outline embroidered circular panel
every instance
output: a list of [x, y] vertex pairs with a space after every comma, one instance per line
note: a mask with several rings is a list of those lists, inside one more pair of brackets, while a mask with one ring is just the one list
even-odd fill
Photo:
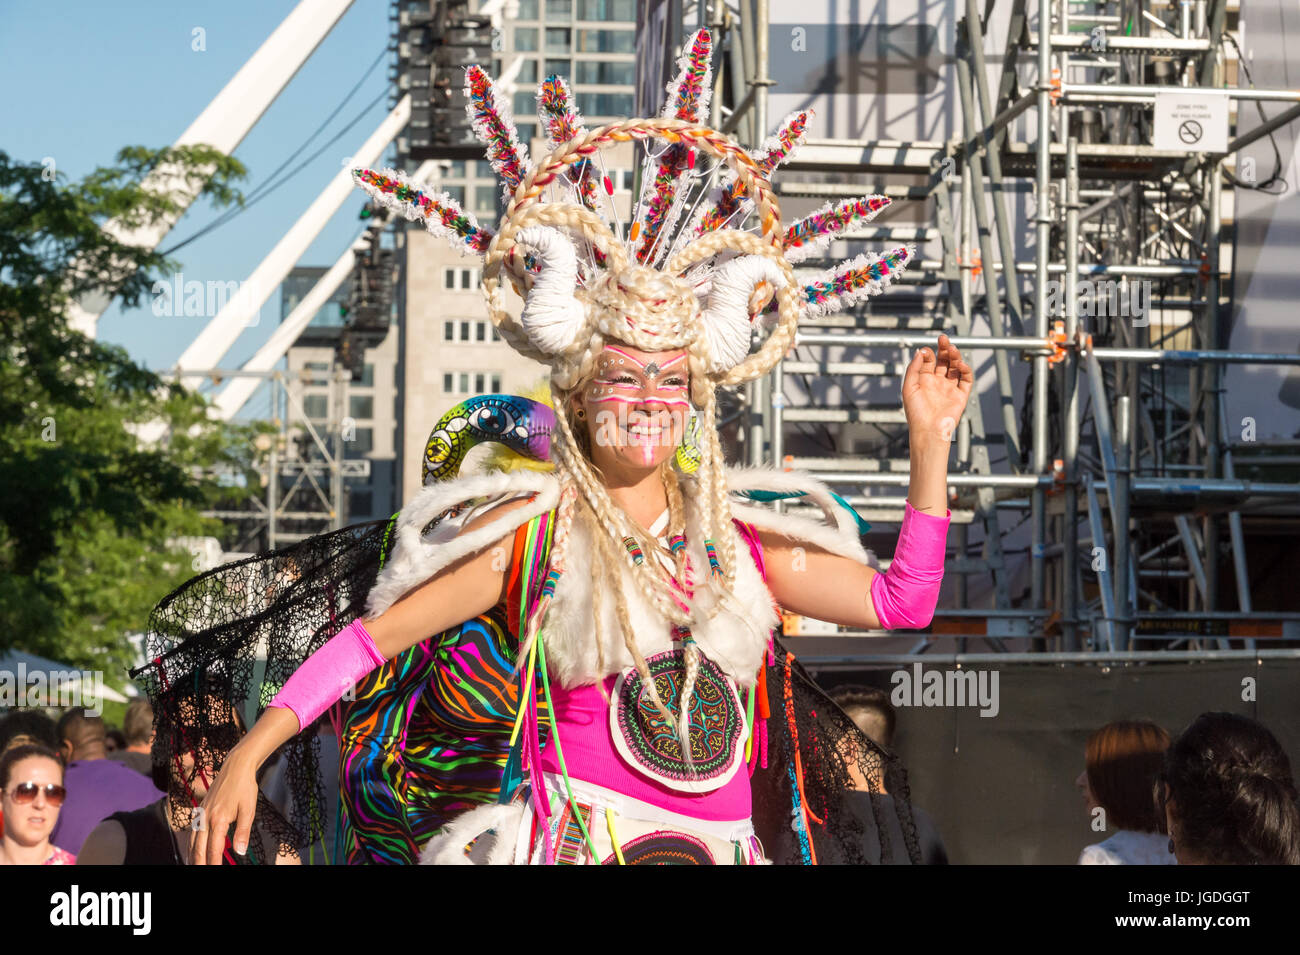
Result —
[[[615, 685], [613, 704], [610, 708], [611, 731], [617, 751], [630, 765], [647, 776], [674, 789], [690, 792], [710, 792], [727, 784], [742, 763], [746, 724], [738, 691], [716, 664], [701, 655], [697, 679], [689, 708], [689, 732], [693, 769], [686, 763], [674, 727], [669, 725], [642, 687], [642, 679], [634, 667], [623, 671]], [[646, 662], [661, 699], [676, 720], [684, 677], [683, 650], [677, 649], [650, 656]]]
[[[715, 861], [706, 844], [699, 838], [685, 833], [669, 831], [657, 831], [630, 840], [620, 847], [625, 865], [714, 865]], [[612, 854], [603, 860], [602, 865], [620, 865], [618, 856]]]

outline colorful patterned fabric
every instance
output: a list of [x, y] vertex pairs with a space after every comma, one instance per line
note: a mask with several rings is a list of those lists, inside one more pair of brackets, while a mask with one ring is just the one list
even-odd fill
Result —
[[[555, 512], [549, 512], [520, 527], [516, 533], [509, 602], [411, 648], [375, 671], [356, 688], [355, 700], [346, 705], [342, 730], [341, 786], [346, 854], [349, 864], [408, 864], [417, 862], [420, 848], [433, 833], [458, 813], [498, 798], [519, 698], [519, 683], [512, 675], [519, 640], [510, 608], [518, 606], [524, 545], [531, 525], [544, 532]], [[539, 707], [545, 727], [546, 702], [541, 699]]]

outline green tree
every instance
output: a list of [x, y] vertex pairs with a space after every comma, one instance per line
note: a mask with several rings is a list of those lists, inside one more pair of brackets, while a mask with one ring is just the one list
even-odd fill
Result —
[[[152, 605], [195, 572], [191, 554], [174, 542], [180, 536], [222, 536], [221, 523], [199, 516], [202, 508], [230, 504], [256, 491], [258, 479], [251, 468], [251, 429], [210, 419], [202, 397], [161, 379], [129, 358], [122, 348], [94, 340], [68, 327], [70, 303], [95, 291], [119, 296], [127, 307], [137, 307], [160, 277], [180, 270], [180, 263], [155, 251], [123, 244], [100, 226], [112, 218], [131, 229], [180, 215], [186, 195], [147, 188], [145, 176], [159, 167], [182, 174], [177, 188], [220, 207], [244, 201], [231, 183], [246, 174], [241, 163], [207, 146], [154, 150], [130, 146], [119, 153], [114, 167], [100, 167], [75, 184], [37, 164], [15, 161], [0, 150], [0, 650], [18, 648], [79, 666], [104, 670], [110, 681], [121, 683], [133, 653], [127, 635], [144, 630]], [[148, 446], [135, 437], [140, 424], [159, 421], [168, 425], [167, 438]]]

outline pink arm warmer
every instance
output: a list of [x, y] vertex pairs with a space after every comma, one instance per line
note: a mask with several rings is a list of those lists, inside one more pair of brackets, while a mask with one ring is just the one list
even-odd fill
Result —
[[946, 536], [950, 520], [950, 511], [943, 518], [918, 512], [907, 502], [894, 557], [887, 572], [873, 577], [870, 588], [872, 605], [883, 629], [912, 629], [926, 627], [933, 617], [943, 576]]
[[376, 667], [386, 662], [361, 620], [357, 618], [314, 653], [295, 671], [269, 705], [290, 709], [298, 719], [300, 731], [304, 729]]

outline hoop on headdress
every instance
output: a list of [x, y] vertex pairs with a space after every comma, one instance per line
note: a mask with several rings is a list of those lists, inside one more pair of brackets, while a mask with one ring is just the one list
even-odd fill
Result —
[[[395, 171], [353, 170], [356, 183], [378, 201], [396, 209], [461, 250], [484, 257], [483, 286], [489, 314], [505, 342], [523, 355], [549, 365], [556, 385], [570, 388], [589, 368], [583, 366], [595, 335], [650, 351], [697, 346], [691, 372], [714, 386], [738, 384], [765, 375], [791, 347], [799, 318], [835, 312], [885, 288], [916, 254], [910, 245], [846, 261], [809, 281], [797, 278], [793, 266], [856, 224], [869, 221], [890, 204], [888, 197], [873, 195], [830, 204], [788, 226], [783, 221], [770, 177], [801, 143], [810, 112], [793, 112], [759, 150], [751, 152], [726, 135], [702, 124], [711, 92], [711, 35], [700, 29], [685, 44], [660, 117], [628, 119], [586, 130], [565, 80], [551, 75], [538, 88], [538, 117], [547, 133], [550, 152], [531, 162], [504, 101], [480, 66], [466, 70], [467, 111], [509, 201], [496, 230], [482, 226], [447, 194], [428, 194]], [[644, 144], [643, 186], [626, 233], [614, 207], [603, 151], [626, 141]], [[525, 299], [518, 319], [505, 309], [503, 278]], [[775, 321], [755, 321], [767, 310], [775, 311]], [[752, 339], [768, 329], [755, 350]]]

